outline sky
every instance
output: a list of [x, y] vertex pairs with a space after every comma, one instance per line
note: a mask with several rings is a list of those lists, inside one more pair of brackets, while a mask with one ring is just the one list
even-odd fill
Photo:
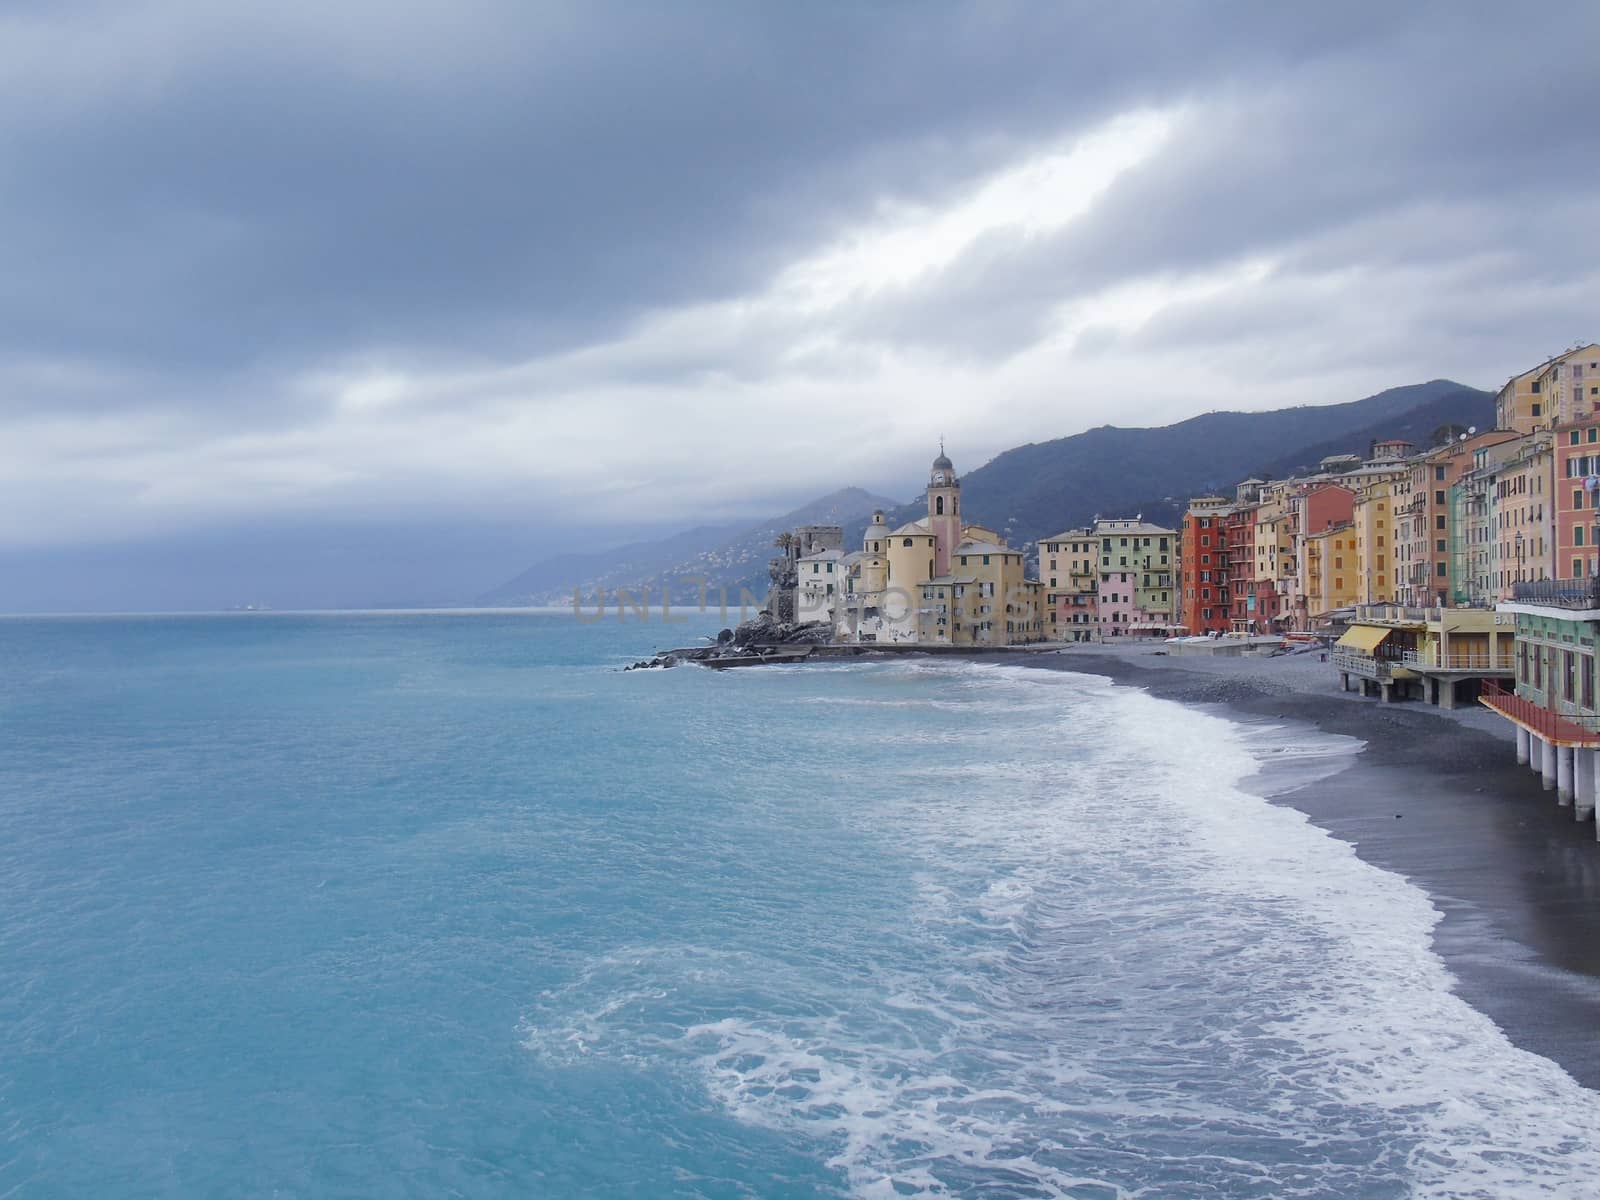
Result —
[[1489, 389], [1559, 349], [1599, 337], [1600, 5], [1575, 4], [991, 3], [530, 3], [525, 0], [0, 2], [0, 611], [421, 603], [469, 599], [544, 555], [709, 521], [774, 514], [842, 485], [910, 496], [942, 436], [961, 470], [1012, 446], [1107, 424], [1159, 425], [1211, 410], [1333, 403], [1440, 376]]

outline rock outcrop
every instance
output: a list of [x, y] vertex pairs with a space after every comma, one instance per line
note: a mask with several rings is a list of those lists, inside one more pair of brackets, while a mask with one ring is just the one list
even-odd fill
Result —
[[790, 648], [824, 645], [831, 641], [832, 629], [826, 622], [790, 623], [778, 621], [769, 613], [764, 612], [732, 629], [721, 630], [714, 643], [703, 646], [681, 648], [662, 652], [650, 659], [634, 663], [623, 669], [628, 670], [671, 667], [687, 663], [715, 664], [722, 661], [731, 666], [736, 659], [754, 662], [794, 657]]

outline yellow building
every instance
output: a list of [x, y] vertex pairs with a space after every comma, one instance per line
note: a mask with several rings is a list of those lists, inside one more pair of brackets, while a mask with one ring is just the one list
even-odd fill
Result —
[[1371, 484], [1356, 498], [1354, 505], [1354, 524], [1356, 559], [1355, 592], [1363, 604], [1386, 603], [1394, 599], [1397, 582], [1394, 571], [1394, 482], [1384, 481]]
[[1274, 616], [1281, 611], [1282, 599], [1287, 593], [1289, 581], [1295, 576], [1296, 569], [1293, 527], [1284, 488], [1263, 488], [1254, 528], [1254, 577], [1258, 587], [1269, 585], [1272, 593], [1280, 598], [1274, 606]]
[[843, 599], [835, 608], [835, 636], [843, 641], [954, 644], [1006, 644], [1044, 640], [1043, 589], [1038, 581], [1025, 579], [1022, 552], [1006, 545], [998, 532], [962, 521], [960, 483], [951, 460], [941, 451], [931, 467], [927, 496], [928, 516], [889, 530], [878, 513], [864, 535], [862, 552], [845, 557]]
[[1497, 517], [1496, 535], [1499, 567], [1498, 594], [1502, 600], [1511, 599], [1514, 583], [1555, 578], [1555, 530], [1556, 508], [1552, 494], [1554, 453], [1552, 434], [1547, 431], [1524, 439], [1497, 472], [1493, 501]]
[[1358, 598], [1358, 561], [1354, 523], [1347, 523], [1334, 526], [1305, 536], [1307, 607], [1311, 618], [1323, 617], [1334, 610], [1352, 606]]
[[1496, 396], [1496, 427], [1515, 431], [1525, 435], [1550, 425], [1545, 398], [1541, 389], [1540, 378], [1548, 361], [1513, 377], [1505, 383]]
[[926, 581], [921, 587], [919, 642], [959, 645], [1003, 645], [1044, 640], [1042, 605], [1043, 584], [1026, 578], [1022, 553], [994, 540], [966, 540], [953, 551], [949, 574]]
[[1524, 434], [1551, 428], [1558, 420], [1567, 423], [1582, 419], [1600, 408], [1600, 345], [1590, 344], [1573, 348], [1509, 379], [1496, 396], [1496, 428]]
[[1585, 421], [1600, 408], [1600, 345], [1591, 344], [1574, 348], [1546, 362], [1536, 382], [1540, 393], [1545, 399], [1545, 412], [1553, 417], [1555, 424], [1566, 425]]

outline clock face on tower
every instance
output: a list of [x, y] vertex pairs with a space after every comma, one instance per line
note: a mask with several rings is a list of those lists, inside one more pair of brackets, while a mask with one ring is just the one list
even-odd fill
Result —
[[948, 475], [943, 471], [938, 471], [933, 473], [932, 481], [935, 486], [947, 486], [950, 481]]

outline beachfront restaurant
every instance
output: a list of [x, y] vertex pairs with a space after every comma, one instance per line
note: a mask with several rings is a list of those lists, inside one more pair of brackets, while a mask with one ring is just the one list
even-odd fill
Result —
[[1600, 713], [1596, 706], [1596, 646], [1600, 631], [1600, 577], [1574, 580], [1547, 580], [1513, 584], [1513, 599], [1497, 605], [1497, 613], [1515, 619], [1514, 688], [1494, 683], [1486, 686], [1480, 702], [1516, 726], [1517, 760], [1542, 776], [1545, 789], [1556, 791], [1561, 805], [1571, 806], [1578, 821], [1593, 817], [1600, 780]]
[[1334, 645], [1331, 658], [1346, 691], [1355, 683], [1365, 695], [1378, 694], [1385, 700], [1417, 699], [1447, 709], [1476, 701], [1486, 681], [1511, 680], [1514, 663], [1515, 629], [1513, 617], [1485, 609], [1419, 608], [1394, 605], [1359, 606], [1340, 639]]

